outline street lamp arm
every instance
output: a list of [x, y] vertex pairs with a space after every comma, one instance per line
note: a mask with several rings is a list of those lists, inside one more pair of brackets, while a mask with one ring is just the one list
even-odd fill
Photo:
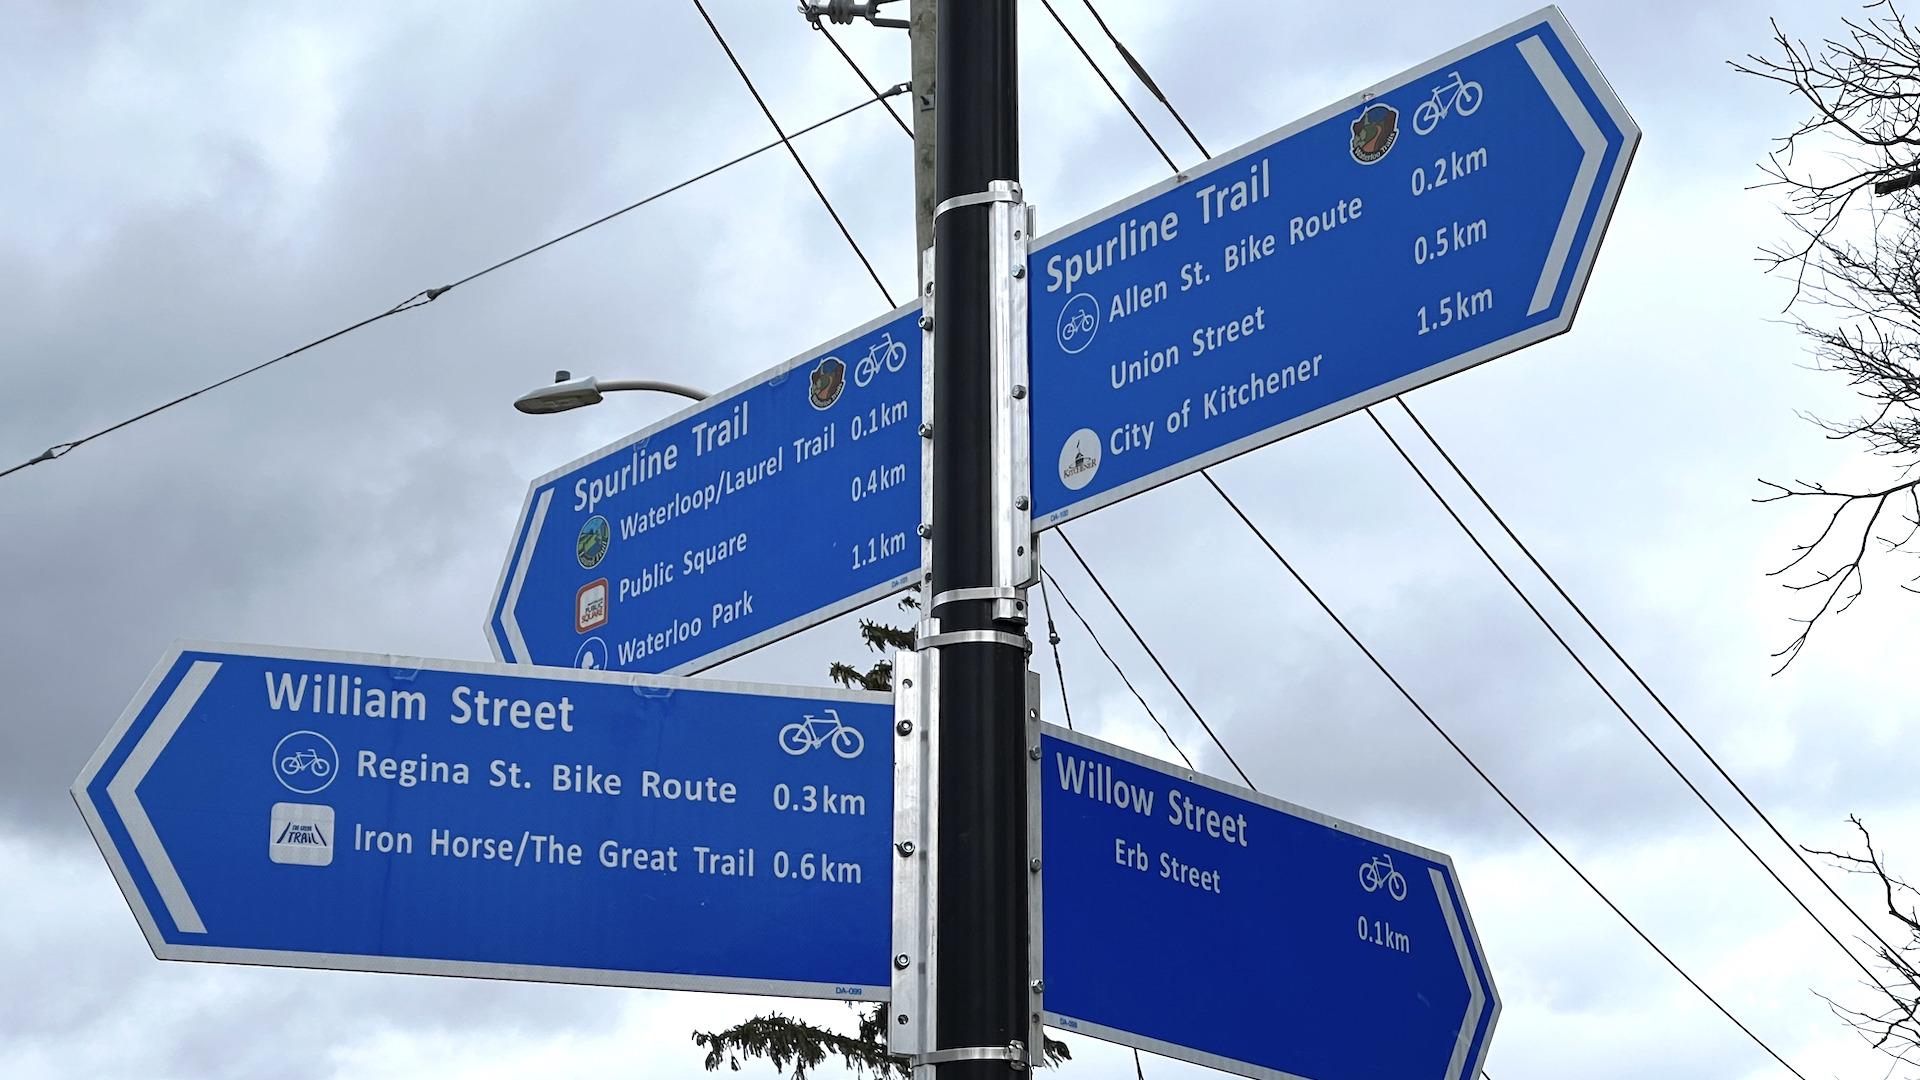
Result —
[[665, 381], [641, 379], [627, 379], [623, 380], [597, 380], [597, 389], [602, 392], [623, 391], [654, 391], [678, 395], [697, 401], [704, 400], [711, 395], [703, 391], [684, 385]]

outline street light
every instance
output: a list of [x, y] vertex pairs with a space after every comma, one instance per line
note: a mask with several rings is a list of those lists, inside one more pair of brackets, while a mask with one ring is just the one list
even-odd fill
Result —
[[575, 381], [568, 370], [555, 372], [555, 383], [524, 394], [515, 401], [515, 408], [524, 413], [536, 415], [555, 413], [600, 403], [604, 393], [618, 391], [654, 391], [674, 394], [697, 401], [705, 400], [709, 394], [684, 385], [655, 380], [616, 380], [600, 381], [590, 376]]

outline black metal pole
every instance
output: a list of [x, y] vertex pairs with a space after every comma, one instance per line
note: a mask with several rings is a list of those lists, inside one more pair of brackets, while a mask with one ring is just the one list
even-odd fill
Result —
[[[939, 846], [936, 1047], [1004, 1047], [1027, 1038], [1029, 1014], [1038, 1002], [1028, 983], [1027, 834], [1024, 711], [1026, 656], [1022, 649], [999, 641], [950, 644], [941, 649], [939, 685]], [[989, 207], [973, 204], [948, 210], [935, 223], [935, 301], [932, 592], [987, 587], [994, 583], [991, 435]], [[938, 7], [936, 200], [986, 192], [991, 181], [1019, 179], [1016, 0], [941, 0]], [[994, 622], [991, 601], [967, 600], [936, 606], [941, 633], [981, 628], [1025, 633], [1023, 624]], [[1011, 1070], [1003, 1059], [938, 1064], [939, 1080], [1007, 1080]]]

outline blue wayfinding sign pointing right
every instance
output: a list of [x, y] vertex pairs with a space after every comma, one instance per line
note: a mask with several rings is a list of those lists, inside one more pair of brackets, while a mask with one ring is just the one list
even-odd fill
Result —
[[1556, 9], [1547, 8], [1037, 241], [1029, 256], [1033, 521], [1047, 528], [1330, 419], [1568, 330], [1641, 133]]
[[700, 670], [906, 588], [919, 570], [921, 339], [916, 302], [532, 482], [490, 606], [485, 632], [497, 659], [508, 663], [675, 674]]
[[1276, 1080], [1471, 1080], [1478, 1077], [1501, 1005], [1448, 856], [1047, 724], [1042, 733], [1044, 1009], [1047, 1024], [1240, 1074]]
[[885, 997], [888, 991], [892, 705], [890, 695], [450, 661], [411, 660], [313, 650], [179, 643], [170, 650], [76, 781], [73, 795], [158, 958], [833, 998]]

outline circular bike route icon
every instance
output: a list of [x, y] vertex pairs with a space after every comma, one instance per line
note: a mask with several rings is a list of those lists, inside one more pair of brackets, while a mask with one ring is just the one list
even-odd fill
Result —
[[1057, 326], [1057, 340], [1061, 349], [1070, 354], [1078, 354], [1090, 345], [1099, 327], [1099, 304], [1090, 293], [1081, 293], [1070, 297], [1063, 307]]
[[275, 747], [272, 757], [273, 773], [282, 785], [293, 792], [306, 795], [315, 794], [330, 785], [338, 772], [339, 762], [336, 748], [325, 736], [311, 730], [299, 730], [284, 736]]

